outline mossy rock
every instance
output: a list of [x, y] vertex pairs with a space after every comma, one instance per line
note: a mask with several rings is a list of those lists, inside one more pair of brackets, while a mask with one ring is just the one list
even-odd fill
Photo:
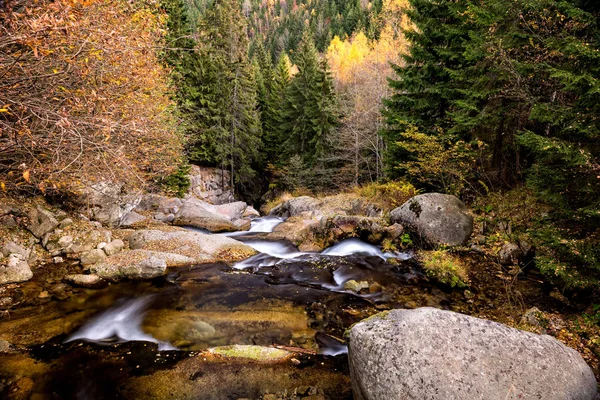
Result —
[[230, 346], [222, 346], [209, 349], [208, 352], [225, 358], [236, 358], [248, 359], [263, 362], [275, 362], [284, 361], [292, 357], [294, 353], [272, 347], [268, 347], [253, 345], [232, 345]]

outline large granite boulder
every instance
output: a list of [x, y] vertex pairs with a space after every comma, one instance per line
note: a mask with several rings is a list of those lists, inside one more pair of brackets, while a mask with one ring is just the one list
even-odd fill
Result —
[[543, 336], [511, 328], [501, 324], [456, 313], [432, 308], [422, 308], [413, 310], [395, 310], [375, 316], [357, 324], [351, 329], [349, 358], [355, 399], [416, 399], [504, 400], [508, 399], [581, 400], [593, 400], [596, 395], [596, 382], [593, 372], [577, 352], [549, 336]]
[[166, 259], [169, 255], [158, 254], [158, 252], [144, 251], [136, 251], [122, 252], [107, 258], [105, 261], [93, 265], [90, 269], [91, 273], [103, 279], [110, 281], [117, 281], [123, 279], [150, 279], [164, 274], [167, 267], [167, 263]]
[[239, 230], [239, 228], [228, 218], [220, 214], [209, 211], [200, 201], [186, 200], [182, 205], [176, 214], [172, 224], [179, 226], [189, 226], [206, 229], [212, 232], [230, 232]]
[[143, 230], [139, 230], [130, 235], [127, 239], [131, 250], [140, 249], [157, 251], [178, 254], [194, 260], [193, 263], [203, 263], [223, 261], [237, 261], [245, 259], [255, 254], [255, 250], [249, 246], [226, 236], [205, 234], [199, 232], [187, 231], [183, 230], [179, 231]]
[[437, 193], [428, 193], [415, 196], [399, 207], [393, 210], [390, 215], [392, 223], [397, 223], [412, 231], [430, 245], [447, 245], [454, 246], [466, 244], [473, 230], [473, 220], [466, 207], [459, 199], [454, 196]]

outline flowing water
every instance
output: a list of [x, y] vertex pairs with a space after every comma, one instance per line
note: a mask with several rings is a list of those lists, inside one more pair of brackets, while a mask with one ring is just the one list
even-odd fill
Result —
[[[268, 217], [254, 220], [249, 232], [229, 234], [255, 248], [260, 253], [235, 265], [213, 264], [171, 269], [169, 275], [149, 281], [119, 283], [97, 290], [68, 288], [68, 294], [22, 308], [14, 313], [9, 320], [0, 320], [0, 331], [10, 332], [10, 342], [29, 349], [29, 356], [10, 356], [4, 363], [0, 352], [0, 395], [11, 364], [36, 363], [37, 369], [29, 369], [34, 393], [54, 395], [45, 398], [189, 398], [259, 398], [266, 393], [291, 393], [301, 387], [316, 386], [332, 399], [351, 398], [344, 332], [350, 325], [382, 309], [402, 307], [416, 299], [420, 304], [443, 306], [444, 296], [430, 286], [416, 270], [408, 253], [385, 253], [375, 246], [351, 238], [321, 252], [301, 252], [289, 243], [269, 241], [261, 238], [283, 220]], [[205, 355], [206, 349], [231, 345], [277, 346], [293, 350], [296, 354], [293, 362], [279, 363], [275, 366], [239, 360], [215, 362]], [[107, 387], [101, 383], [110, 378], [113, 383]]]

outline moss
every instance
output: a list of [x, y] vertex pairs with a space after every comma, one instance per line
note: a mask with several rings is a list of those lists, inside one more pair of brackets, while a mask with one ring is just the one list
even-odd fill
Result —
[[389, 314], [392, 310], [387, 310], [375, 314], [368, 317], [351, 325], [349, 328], [344, 331], [344, 335], [343, 335], [345, 339], [349, 339], [350, 337], [350, 332], [355, 325], [374, 319], [377, 319], [386, 320]]
[[258, 346], [254, 345], [234, 345], [230, 346], [222, 346], [209, 349], [209, 352], [227, 358], [242, 358], [265, 362], [282, 361], [289, 358], [294, 354], [287, 351], [271, 347]]
[[469, 286], [469, 279], [466, 267], [461, 261], [460, 259], [447, 251], [439, 250], [434, 251], [428, 251], [422, 252], [420, 256], [423, 268], [429, 277], [441, 283], [452, 287], [463, 288]]

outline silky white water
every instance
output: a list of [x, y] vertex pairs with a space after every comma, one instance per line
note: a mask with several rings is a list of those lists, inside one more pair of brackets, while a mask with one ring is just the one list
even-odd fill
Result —
[[222, 235], [231, 237], [248, 235], [258, 233], [269, 233], [273, 232], [274, 228], [278, 225], [285, 221], [280, 217], [268, 216], [266, 217], [256, 218], [251, 221], [251, 228], [247, 231], [230, 232], [222, 234]]
[[146, 309], [152, 299], [151, 295], [128, 300], [103, 312], [85, 324], [65, 341], [84, 340], [95, 342], [111, 341], [116, 338], [120, 341], [143, 341], [157, 343], [159, 346], [159, 350], [175, 350], [176, 348], [166, 342], [161, 342], [150, 335], [145, 333], [141, 328]]

